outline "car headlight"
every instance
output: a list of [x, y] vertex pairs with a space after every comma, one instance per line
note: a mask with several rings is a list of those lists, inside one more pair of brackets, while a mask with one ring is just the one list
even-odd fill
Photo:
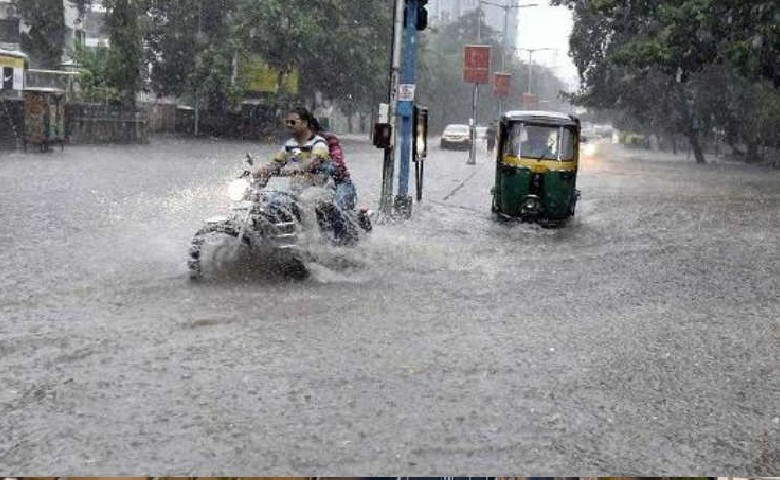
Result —
[[590, 143], [583, 145], [583, 154], [587, 156], [593, 156], [597, 153], [597, 148], [595, 144]]
[[228, 186], [228, 195], [231, 200], [237, 202], [243, 200], [246, 196], [250, 187], [249, 181], [245, 179], [237, 179], [230, 182]]

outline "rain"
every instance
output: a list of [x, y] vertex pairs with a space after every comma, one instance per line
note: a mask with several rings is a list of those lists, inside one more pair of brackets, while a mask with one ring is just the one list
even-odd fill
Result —
[[[0, 151], [0, 466], [4, 471], [131, 475], [141, 467], [159, 474], [217, 476], [259, 471], [269, 475], [482, 472], [710, 474], [770, 475], [778, 469], [778, 337], [780, 260], [780, 177], [775, 166], [777, 139], [736, 130], [730, 146], [724, 125], [708, 125], [699, 142], [646, 105], [646, 114], [576, 105], [587, 98], [557, 94], [574, 87], [550, 65], [528, 63], [523, 55], [512, 55], [505, 70], [512, 73], [513, 94], [499, 100], [489, 84], [481, 90], [477, 125], [510, 120], [509, 110], [557, 110], [582, 118], [574, 215], [560, 225], [500, 218], [491, 208], [502, 159], [474, 129], [470, 150], [446, 149], [441, 138], [447, 124], [469, 124], [473, 86], [460, 81], [461, 51], [476, 29], [494, 51], [501, 48], [503, 22], [478, 23], [475, 10], [448, 24], [429, 1], [430, 26], [423, 28], [416, 98], [429, 109], [422, 199], [409, 178], [410, 212], [396, 212], [385, 204], [385, 151], [373, 145], [372, 130], [387, 99], [393, 12], [389, 7], [360, 21], [339, 10], [340, 21], [364, 25], [359, 36], [333, 40], [355, 44], [351, 53], [382, 66], [382, 76], [356, 70], [341, 76], [317, 70], [309, 75], [326, 77], [309, 90], [305, 78], [276, 77], [281, 108], [265, 108], [266, 96], [248, 97], [218, 117], [210, 107], [234, 94], [217, 80], [231, 75], [220, 44], [194, 53], [210, 72], [190, 70], [182, 91], [165, 84], [180, 105], [158, 103], [156, 130], [134, 130], [138, 117], [113, 117], [124, 129], [104, 130], [99, 141], [69, 141], [40, 152], [14, 133]], [[228, 184], [247, 171], [246, 155], [266, 164], [288, 137], [283, 117], [297, 100], [313, 101], [317, 118], [326, 119], [339, 136], [360, 207], [369, 210], [373, 228], [349, 247], [318, 239], [305, 245], [306, 275], [297, 279], [229, 235], [215, 235], [203, 252], [203, 276], [193, 281], [188, 263], [193, 239], [208, 218], [229, 212]], [[695, 71], [684, 86], [703, 95], [709, 85], [696, 75], [747, 79], [744, 92], [775, 99], [776, 87], [734, 59], [734, 71]], [[263, 22], [279, 21], [279, 2], [236, 1]], [[242, 22], [231, 31], [273, 62], [277, 60], [259, 46], [262, 31]], [[303, 12], [293, 9], [277, 27], [285, 31], [317, 30]], [[225, 25], [208, 16], [180, 20], [215, 36]], [[160, 42], [157, 62], [167, 61], [168, 23], [160, 22], [149, 42]], [[147, 94], [106, 87], [91, 92], [116, 96], [103, 107]], [[292, 57], [307, 51], [317, 36], [284, 46]], [[660, 69], [647, 77], [648, 90], [675, 75]], [[621, 84], [622, 100], [639, 102], [637, 85]], [[175, 18], [163, 3], [152, 2], [151, 18]], [[398, 189], [401, 155], [395, 152], [393, 195]], [[85, 107], [79, 134], [87, 137], [91, 112]], [[164, 86], [159, 64], [146, 85]], [[299, 98], [281, 88], [297, 80]], [[165, 108], [180, 116], [164, 126]], [[145, 138], [107, 139], [136, 132]], [[579, 2], [561, 2], [582, 15]], [[377, 42], [368, 50], [355, 39]], [[334, 99], [322, 87], [332, 81]]]

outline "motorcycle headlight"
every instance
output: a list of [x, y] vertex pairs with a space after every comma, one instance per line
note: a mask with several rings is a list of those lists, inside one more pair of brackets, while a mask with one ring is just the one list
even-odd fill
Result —
[[597, 148], [595, 144], [590, 143], [583, 146], [583, 154], [587, 156], [593, 156], [597, 153]]
[[249, 181], [245, 179], [237, 179], [230, 182], [228, 186], [228, 195], [231, 200], [236, 202], [240, 201], [244, 199], [250, 187]]

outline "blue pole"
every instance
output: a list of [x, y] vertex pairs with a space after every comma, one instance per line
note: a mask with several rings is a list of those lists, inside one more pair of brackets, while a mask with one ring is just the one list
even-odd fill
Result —
[[[397, 195], [403, 202], [408, 198], [408, 187], [410, 171], [411, 153], [413, 101], [399, 101], [397, 110], [402, 119], [401, 136], [402, 134], [398, 190]], [[407, 0], [406, 5], [405, 47], [403, 51], [403, 63], [402, 84], [414, 84], [415, 78], [416, 42], [417, 0]]]

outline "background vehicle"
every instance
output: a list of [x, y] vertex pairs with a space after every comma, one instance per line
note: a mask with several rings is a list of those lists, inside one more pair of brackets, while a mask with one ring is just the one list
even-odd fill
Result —
[[462, 124], [451, 124], [446, 126], [442, 134], [440, 145], [442, 149], [461, 149], [465, 150], [469, 148], [471, 144], [469, 126]]

